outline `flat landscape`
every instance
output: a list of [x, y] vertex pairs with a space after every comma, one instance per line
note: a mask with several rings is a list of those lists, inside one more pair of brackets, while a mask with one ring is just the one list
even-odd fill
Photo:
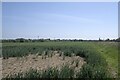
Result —
[[22, 43], [18, 42], [14, 43], [12, 42], [3, 43], [2, 51], [3, 55], [3, 77], [6, 78], [21, 78], [19, 77], [25, 78], [25, 77], [29, 78], [35, 77], [42, 78], [46, 77], [55, 78], [80, 78], [107, 78], [112, 77], [116, 78], [118, 73], [118, 43], [116, 42], [69, 42], [71, 41], [64, 42], [60, 41], [60, 42], [49, 41], [47, 42], [24, 42]]
[[52, 2], [42, 1], [38, 2], [18, 2], [2, 2], [2, 21], [1, 36], [0, 40], [1, 44], [0, 50], [2, 54], [0, 55], [0, 59], [2, 62], [2, 69], [0, 69], [0, 73], [2, 70], [2, 78], [6, 80], [10, 78], [10, 80], [14, 79], [25, 78], [30, 79], [37, 78], [41, 79], [46, 78], [55, 78], [55, 80], [63, 78], [69, 78], [73, 79], [77, 78], [79, 80], [109, 80], [109, 79], [113, 80], [119, 77], [120, 73], [120, 68], [118, 65], [118, 57], [120, 57], [118, 53], [119, 47], [120, 37], [118, 34], [118, 7], [118, 2], [81, 2], [75, 0], [67, 2], [68, 1]]

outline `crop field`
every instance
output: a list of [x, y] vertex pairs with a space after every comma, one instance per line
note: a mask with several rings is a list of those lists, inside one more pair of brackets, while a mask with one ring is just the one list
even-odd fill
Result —
[[3, 70], [3, 78], [105, 78], [116, 78], [118, 74], [118, 43], [116, 42], [68, 42], [70, 41], [64, 42], [53, 42], [47, 41], [49, 42], [27, 42], [19, 43], [21, 42], [12, 43], [14, 42], [3, 43], [2, 46], [2, 52]]

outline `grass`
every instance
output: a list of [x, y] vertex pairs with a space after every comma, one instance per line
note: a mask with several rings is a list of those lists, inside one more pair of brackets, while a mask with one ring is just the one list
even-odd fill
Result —
[[110, 68], [112, 68], [113, 71], [118, 72], [118, 43], [112, 42], [107, 43], [103, 42], [99, 43], [96, 43], [96, 46], [94, 43], [93, 45], [96, 51], [98, 51], [106, 60]]
[[[94, 78], [99, 77], [97, 78], [105, 77], [109, 77], [109, 73], [112, 73], [110, 72], [108, 72], [108, 67], [111, 67], [111, 69], [110, 71], [113, 69], [116, 73], [118, 69], [118, 63], [117, 61], [118, 57], [117, 57], [118, 55], [117, 50], [118, 52], [117, 43], [113, 42], [30, 42], [32, 43], [28, 42], [30, 43], [3, 43], [3, 55], [4, 59], [11, 57], [18, 57], [27, 56], [29, 54], [36, 54], [38, 53], [41, 55], [45, 54], [44, 55], [43, 57], [50, 54], [51, 52], [49, 51], [56, 51], [63, 52], [63, 59], [64, 61], [66, 55], [67, 56], [71, 57], [73, 53], [74, 54], [77, 56], [84, 57], [86, 61], [88, 63], [84, 65], [80, 71], [76, 76], [79, 77], [84, 78], [82, 77], [89, 78]], [[62, 69], [60, 72], [62, 76], [63, 75], [62, 77], [73, 77], [73, 75], [69, 75], [69, 71], [68, 74], [66, 70], [68, 68], [64, 67], [62, 73]], [[76, 68], [78, 64], [78, 61], [76, 61]], [[45, 72], [44, 75], [47, 75]], [[43, 53], [41, 54], [39, 53]], [[72, 71], [71, 69], [70, 71]], [[56, 74], [55, 72], [54, 74]], [[60, 55], [61, 57], [61, 54]], [[68, 75], [70, 76], [67, 76]]]
[[23, 72], [21, 73], [16, 74], [12, 75], [8, 75], [7, 78], [73, 78], [74, 76], [74, 69], [69, 67], [68, 65], [64, 65], [61, 69], [62, 70], [59, 70], [56, 68], [49, 67], [48, 69], [44, 70], [38, 71], [34, 69], [30, 69], [30, 70], [24, 73]]
[[63, 78], [79, 78], [77, 79], [81, 78], [86, 80], [86, 78], [90, 80], [93, 80], [93, 78], [98, 78], [96, 79], [104, 78], [101, 80], [106, 80], [106, 79], [108, 76], [108, 74], [106, 74], [106, 70], [102, 67], [97, 67], [93, 69], [93, 67], [89, 65], [87, 65], [87, 64], [83, 66], [84, 67], [80, 69], [79, 72], [75, 72], [75, 69], [71, 67], [70, 67], [66, 64], [65, 66], [64, 64], [60, 70], [56, 68], [51, 67], [45, 70], [43, 70], [39, 71], [34, 69], [30, 69], [29, 71], [15, 74], [11, 75], [9, 75], [5, 78], [10, 78], [8, 79], [13, 78], [56, 78], [54, 79]]

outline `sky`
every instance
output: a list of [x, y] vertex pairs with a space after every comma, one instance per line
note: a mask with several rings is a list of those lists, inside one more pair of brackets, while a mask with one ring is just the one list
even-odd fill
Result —
[[113, 39], [118, 37], [118, 3], [116, 2], [3, 2], [2, 5], [2, 35], [3, 39], [7, 39], [26, 38], [30, 38], [35, 39], [39, 37], [40, 38], [44, 38], [59, 39], [57, 38], [64, 39], [89, 39], [94, 40], [92, 39], [97, 39], [101, 38], [102, 39], [106, 39], [108, 38]]

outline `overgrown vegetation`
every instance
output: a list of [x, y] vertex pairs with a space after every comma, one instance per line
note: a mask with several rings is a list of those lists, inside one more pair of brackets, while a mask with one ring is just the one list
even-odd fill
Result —
[[[47, 42], [45, 43], [13, 43], [12, 45], [7, 43], [4, 43], [3, 46], [3, 57], [4, 59], [8, 59], [10, 57], [21, 57], [26, 56], [30, 54], [35, 54], [44, 55], [43, 57], [48, 55], [52, 57], [52, 51], [58, 51], [59, 54], [60, 52], [59, 56], [63, 56], [63, 61], [65, 58], [65, 56], [70, 56], [68, 57], [74, 56], [72, 55], [79, 56], [85, 58], [86, 64], [77, 72], [75, 72], [73, 68], [71, 68], [68, 66], [62, 66], [64, 67], [60, 70], [59, 70], [56, 68], [48, 68], [47, 70], [39, 71], [33, 70], [29, 72], [22, 74], [24, 73], [20, 73], [13, 76], [16, 78], [27, 77], [27, 78], [31, 77], [30, 78], [34, 77], [37, 78], [107, 78], [111, 77], [110, 72], [109, 70], [108, 72], [108, 62], [107, 64], [106, 59], [97, 51], [93, 49], [95, 48], [90, 47], [89, 43], [85, 43], [83, 44], [79, 42], [61, 42]], [[76, 63], [76, 67], [78, 67], [79, 61], [73, 61]], [[12, 76], [8, 76], [8, 78], [10, 77], [14, 77]]]
[[69, 65], [64, 65], [60, 70], [56, 68], [49, 68], [45, 70], [38, 71], [34, 69], [30, 69], [28, 72], [15, 74], [13, 75], [9, 75], [5, 78], [10, 78], [8, 79], [13, 78], [57, 78], [55, 79], [60, 78], [80, 78], [84, 79], [89, 78], [89, 80], [92, 80], [94, 78], [102, 78], [102, 80], [107, 80], [104, 78], [108, 78], [108, 74], [105, 73], [108, 72], [104, 69], [106, 68], [100, 67], [93, 68], [92, 66], [86, 64], [82, 67], [84, 68], [81, 68], [79, 72], [75, 72], [74, 68], [67, 66]]
[[70, 68], [68, 65], [64, 65], [61, 69], [61, 70], [56, 69], [58, 68], [49, 68], [45, 70], [39, 71], [38, 71], [34, 69], [30, 69], [28, 72], [24, 73], [20, 73], [12, 75], [8, 75], [7, 78], [73, 78], [74, 76], [74, 68]]

